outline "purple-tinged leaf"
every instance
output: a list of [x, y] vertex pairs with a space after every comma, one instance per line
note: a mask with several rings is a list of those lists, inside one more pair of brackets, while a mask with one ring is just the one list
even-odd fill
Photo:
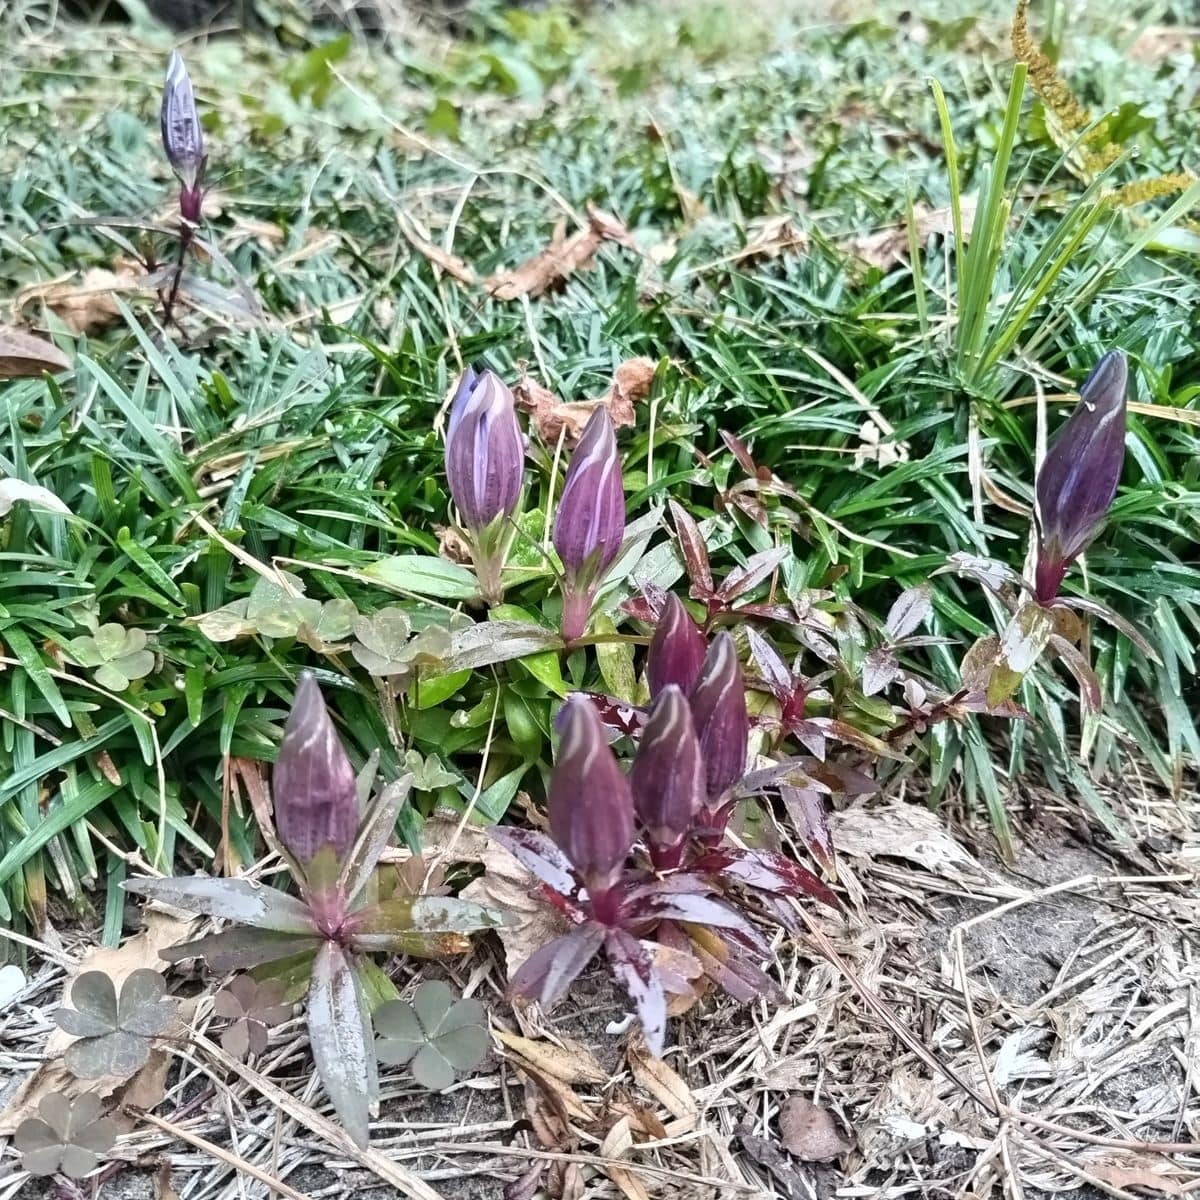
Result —
[[350, 963], [341, 947], [328, 941], [322, 944], [314, 962], [307, 1002], [307, 1021], [313, 1058], [323, 1084], [343, 1127], [357, 1146], [364, 1149], [368, 1145], [370, 1107], [377, 1094], [376, 1062], [369, 1010]]
[[315, 936], [308, 937], [247, 928], [232, 928], [215, 934], [160, 950], [160, 957], [169, 962], [178, 962], [193, 958], [204, 959], [213, 974], [221, 975], [232, 971], [248, 969], [308, 952], [314, 952], [323, 940]]
[[1099, 680], [1081, 650], [1065, 638], [1055, 634], [1051, 636], [1049, 644], [1079, 684], [1082, 703], [1086, 711], [1093, 715], [1099, 714], [1102, 706], [1102, 690]]
[[309, 672], [302, 672], [272, 774], [275, 826], [280, 840], [303, 864], [311, 861], [324, 846], [329, 845], [340, 860], [353, 842], [359, 821], [355, 774], [327, 710], [315, 677]]
[[609, 929], [605, 938], [605, 952], [614, 975], [628, 995], [640, 1020], [647, 1047], [654, 1057], [659, 1058], [663, 1055], [666, 1024], [666, 999], [652, 957], [640, 941], [623, 929]]
[[1116, 629], [1133, 643], [1135, 647], [1156, 664], [1161, 664], [1161, 660], [1154, 648], [1141, 632], [1129, 621], [1110, 607], [1093, 599], [1072, 595], [1057, 598], [1052, 607], [1062, 607], [1096, 616]]
[[571, 862], [551, 838], [537, 831], [508, 826], [494, 825], [487, 829], [488, 835], [502, 846], [543, 883], [564, 896], [573, 896], [578, 890]]
[[808, 761], [802, 758], [788, 758], [744, 775], [735, 793], [738, 797], [748, 797], [758, 795], [766, 790], [779, 787], [786, 782], [798, 786], [817, 786], [809, 776]]
[[598, 716], [608, 733], [610, 743], [620, 737], [637, 735], [643, 729], [647, 718], [646, 710], [606, 694], [591, 692], [578, 692], [570, 695], [584, 697], [595, 709]]
[[871, 696], [883, 691], [900, 676], [900, 667], [891, 648], [886, 646], [871, 650], [864, 659], [862, 676], [862, 690], [864, 695]]
[[779, 992], [778, 985], [759, 968], [722, 945], [728, 957], [723, 961], [705, 946], [698, 943], [694, 945], [694, 952], [706, 975], [710, 978], [738, 1003], [749, 1003], [764, 995], [773, 996]]
[[706, 601], [714, 595], [714, 583], [707, 548], [702, 534], [697, 524], [687, 511], [674, 498], [668, 503], [688, 578], [691, 584], [690, 593], [696, 599]]
[[848, 796], [874, 794], [878, 789], [878, 783], [863, 771], [844, 763], [827, 761], [821, 762], [812, 761], [806, 765], [812, 779], [833, 792], [841, 792]]
[[836, 860], [824, 802], [820, 793], [814, 789], [788, 787], [780, 788], [780, 795], [797, 835], [818, 863], [836, 879]]
[[771, 694], [782, 704], [788, 703], [797, 687], [792, 672], [774, 647], [753, 626], [747, 625], [746, 630], [751, 659], [757, 668], [762, 679]]
[[650, 643], [647, 660], [647, 680], [652, 698], [657, 697], [666, 686], [675, 685], [685, 693], [690, 692], [700, 674], [707, 649], [704, 636], [678, 597], [670, 593], [664, 601], [656, 628]]
[[358, 835], [340, 870], [337, 888], [348, 904], [355, 899], [370, 879], [383, 852], [394, 833], [398, 814], [409, 794], [413, 780], [412, 774], [406, 774], [400, 778], [386, 785], [362, 822]]
[[711, 875], [716, 879], [731, 879], [765, 891], [793, 895], [809, 895], [834, 908], [841, 907], [836, 895], [812, 872], [776, 852], [761, 850], [746, 850], [730, 847], [723, 847], [706, 853], [693, 864], [693, 870]]
[[751, 590], [768, 577], [791, 555], [790, 547], [781, 546], [756, 553], [749, 558], [744, 566], [736, 568], [727, 575], [718, 591], [719, 598], [727, 604]]
[[710, 896], [693, 894], [664, 892], [659, 894], [651, 893], [640, 900], [636, 909], [638, 915], [653, 915], [660, 918], [709, 927], [735, 930], [766, 957], [770, 948], [750, 923], [729, 905]]
[[[807, 718], [805, 724], [812, 726], [826, 737], [851, 745], [873, 755], [897, 761], [906, 761], [906, 756], [883, 740], [838, 719], [825, 717]], [[815, 756], [823, 758], [823, 754]]]
[[894, 642], [904, 639], [914, 632], [925, 620], [932, 608], [932, 589], [927, 583], [906, 589], [893, 604], [886, 619], [885, 628], [888, 635]]
[[188, 911], [208, 916], [224, 918], [260, 929], [267, 929], [294, 934], [313, 934], [314, 926], [309, 910], [302, 901], [275, 888], [246, 879], [220, 879], [202, 876], [154, 879], [132, 879], [121, 884], [126, 891]]
[[800, 620], [794, 608], [790, 604], [774, 603], [761, 603], [753, 602], [738, 607], [730, 616], [730, 620], [738, 620], [753, 616], [769, 622], [776, 622], [795, 626], [799, 624]]
[[605, 929], [595, 924], [589, 923], [580, 926], [536, 951], [527, 959], [510, 980], [509, 992], [537, 1001], [547, 1010], [566, 994], [570, 986], [594, 958], [605, 939]]
[[734, 434], [721, 429], [720, 434], [723, 441], [735, 459], [747, 474], [754, 477], [758, 477], [758, 468], [746, 444]]

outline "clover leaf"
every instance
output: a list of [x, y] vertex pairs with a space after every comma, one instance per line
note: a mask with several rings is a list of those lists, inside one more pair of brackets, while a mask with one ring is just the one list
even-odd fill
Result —
[[131, 681], [146, 676], [155, 668], [155, 654], [146, 648], [148, 635], [141, 629], [128, 629], [118, 623], [108, 623], [95, 628], [92, 634], [70, 639], [63, 648], [77, 665], [93, 670], [95, 683], [113, 693], [127, 690]]
[[107, 1118], [98, 1119], [101, 1108], [100, 1099], [93, 1094], [84, 1094], [72, 1100], [60, 1093], [52, 1093], [42, 1098], [38, 1108], [39, 1116], [26, 1119], [14, 1132], [14, 1146], [22, 1155], [22, 1168], [34, 1176], [64, 1175], [73, 1179], [83, 1178], [99, 1166], [99, 1158], [115, 1144], [116, 1124]]
[[235, 1058], [244, 1059], [249, 1055], [259, 1055], [267, 1048], [270, 1028], [281, 1023], [291, 1015], [292, 1006], [284, 1002], [285, 986], [280, 979], [257, 981], [252, 976], [243, 974], [236, 977], [217, 992], [214, 998], [213, 1010], [216, 1016], [230, 1019], [232, 1023], [221, 1034], [221, 1046]]
[[377, 678], [400, 677], [404, 683], [422, 666], [438, 666], [449, 652], [451, 643], [451, 629], [432, 624], [413, 637], [411, 620], [403, 608], [391, 605], [369, 616], [359, 617], [352, 628], [357, 641], [351, 647], [352, 656], [369, 674]]
[[456, 998], [449, 986], [442, 981], [427, 981], [417, 988], [411, 1004], [400, 1000], [386, 1002], [372, 1015], [379, 1035], [376, 1044], [377, 1055], [381, 1062], [392, 1065], [408, 1065], [414, 1080], [430, 1091], [440, 1091], [452, 1085], [457, 1074], [469, 1071], [478, 1065], [486, 1053], [488, 1045], [485, 1008], [478, 1000]]
[[77, 977], [71, 987], [71, 998], [74, 1008], [59, 1008], [54, 1020], [65, 1032], [77, 1038], [65, 1051], [64, 1062], [70, 1072], [78, 1078], [96, 1078], [107, 1075], [128, 1077], [144, 1066], [149, 1056], [152, 1038], [165, 1030], [174, 1015], [174, 1002], [164, 998], [165, 983], [158, 973], [147, 968], [131, 972], [122, 985], [119, 998], [112, 978], [101, 971], [84, 972]]

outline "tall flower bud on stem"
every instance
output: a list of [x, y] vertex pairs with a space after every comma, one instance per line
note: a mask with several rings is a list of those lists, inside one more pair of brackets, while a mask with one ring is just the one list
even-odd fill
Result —
[[468, 366], [459, 384], [450, 409], [445, 456], [448, 485], [466, 531], [482, 596], [489, 605], [499, 604], [503, 597], [502, 571], [513, 537], [512, 519], [519, 507], [523, 479], [524, 447], [513, 396], [508, 387], [491, 371], [476, 372]]
[[674, 593], [668, 593], [649, 646], [647, 662], [647, 679], [651, 697], [657, 697], [668, 685], [675, 685], [685, 693], [690, 692], [700, 673], [706, 654], [706, 642], [703, 634], [679, 598]]
[[733, 637], [727, 632], [721, 632], [712, 642], [697, 681], [688, 700], [704, 764], [706, 791], [704, 804], [697, 816], [704, 840], [719, 841], [724, 832], [730, 807], [729, 794], [745, 773], [749, 738], [749, 719], [742, 674]]
[[551, 834], [586, 884], [593, 917], [603, 925], [615, 922], [620, 902], [618, 883], [635, 836], [633, 801], [629, 785], [610, 748], [602, 725], [591, 703], [583, 698], [568, 700], [560, 719], [561, 741], [549, 788], [548, 810]]
[[636, 814], [644, 826], [652, 863], [660, 870], [677, 868], [681, 863], [687, 839], [696, 815], [706, 799], [706, 782], [700, 747], [686, 697], [677, 685], [670, 684], [662, 690], [653, 706], [631, 770], [630, 781]]
[[568, 647], [583, 636], [600, 583], [620, 551], [625, 525], [625, 507], [621, 467], [613, 426], [607, 408], [599, 407], [591, 416], [571, 460], [553, 528], [553, 542], [564, 568], [562, 634]]
[[1055, 598], [1068, 568], [1096, 535], [1114, 499], [1123, 466], [1127, 399], [1127, 360], [1121, 351], [1111, 351], [1099, 361], [1080, 389], [1080, 399], [1049, 449], [1037, 475], [1035, 516], [1037, 543], [1034, 591], [1038, 602], [1045, 605]]
[[180, 182], [180, 238], [178, 260], [173, 284], [164, 305], [164, 320], [169, 323], [180, 283], [186, 254], [194, 238], [195, 228], [201, 217], [203, 176], [207, 161], [203, 137], [192, 84], [182, 59], [177, 51], [172, 51], [168, 63], [160, 114], [161, 136], [166, 157]]

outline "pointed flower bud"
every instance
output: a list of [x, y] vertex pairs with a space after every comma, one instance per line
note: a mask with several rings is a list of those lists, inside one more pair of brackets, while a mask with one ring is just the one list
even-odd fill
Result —
[[456, 392], [451, 408], [446, 443], [446, 471], [451, 494], [465, 524], [475, 532], [482, 531], [500, 516], [514, 514], [520, 498], [524, 468], [524, 445], [511, 390], [493, 373], [487, 370], [479, 374], [468, 368]]
[[700, 745], [705, 768], [707, 794], [706, 805], [711, 811], [720, 809], [730, 790], [744, 776], [748, 751], [749, 721], [742, 674], [733, 637], [727, 632], [722, 632], [714, 639], [705, 658], [701, 672], [689, 698], [693, 721]]
[[690, 692], [699, 675], [706, 652], [705, 638], [680, 599], [672, 593], [667, 595], [649, 647], [647, 665], [647, 676], [651, 697], [656, 697], [669, 685], [676, 684], [685, 694]]
[[687, 699], [678, 686], [669, 683], [661, 692], [653, 706], [631, 769], [630, 782], [636, 813], [646, 830], [653, 862], [658, 868], [678, 867], [684, 841], [707, 794], [703, 760]]
[[272, 775], [275, 820], [280, 843], [303, 864], [312, 861], [324, 846], [330, 845], [339, 859], [349, 850], [356, 834], [359, 816], [354, 771], [329, 715], [316, 680], [309, 672], [302, 673]]
[[583, 698], [568, 699], [560, 725], [562, 735], [549, 789], [549, 818], [551, 834], [585, 881], [595, 910], [596, 902], [617, 883], [635, 836], [633, 803], [629, 785], [609, 747], [603, 727], [591, 703]]
[[1080, 401], [1060, 429], [1043, 462], [1036, 481], [1036, 521], [1038, 536], [1036, 575], [1036, 598], [1043, 603], [1055, 597], [1068, 567], [1095, 536], [1115, 496], [1123, 465], [1126, 420], [1127, 360], [1121, 351], [1111, 351], [1099, 361], [1080, 389]]
[[182, 215], [193, 223], [199, 220], [201, 195], [200, 188], [206, 159], [202, 131], [192, 85], [182, 58], [177, 51], [172, 51], [168, 64], [160, 115], [162, 141], [167, 158], [182, 184], [180, 204]]
[[613, 426], [607, 409], [602, 406], [594, 411], [572, 456], [553, 529], [553, 542], [565, 570], [563, 633], [565, 642], [573, 642], [584, 632], [597, 587], [620, 550], [625, 528], [625, 506], [621, 467]]

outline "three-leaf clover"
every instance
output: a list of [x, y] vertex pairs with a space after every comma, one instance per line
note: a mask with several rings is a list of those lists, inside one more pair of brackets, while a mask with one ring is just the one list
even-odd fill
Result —
[[118, 998], [113, 979], [102, 971], [91, 971], [80, 974], [72, 985], [70, 996], [75, 1008], [59, 1008], [54, 1020], [64, 1031], [79, 1039], [66, 1048], [64, 1059], [67, 1069], [78, 1078], [96, 1078], [107, 1075], [128, 1077], [145, 1065], [151, 1048], [151, 1039], [166, 1029], [174, 1014], [174, 1002], [164, 998], [165, 984], [159, 973], [149, 969], [138, 969], [125, 978]]
[[99, 1156], [107, 1152], [115, 1143], [117, 1130], [114, 1122], [106, 1118], [98, 1119], [101, 1108], [100, 1098], [93, 1094], [84, 1094], [73, 1100], [60, 1093], [46, 1095], [39, 1103], [38, 1116], [26, 1119], [14, 1132], [14, 1146], [22, 1155], [22, 1168], [34, 1176], [64, 1175], [74, 1179], [83, 1178], [99, 1166]]
[[111, 692], [120, 692], [127, 689], [131, 681], [146, 676], [155, 668], [155, 654], [147, 648], [147, 635], [142, 629], [128, 629], [116, 622], [97, 626], [91, 635], [80, 636], [65, 643], [64, 650], [77, 665], [93, 670], [95, 683]]
[[240, 1059], [263, 1053], [269, 1043], [269, 1029], [291, 1016], [292, 1006], [284, 1002], [285, 988], [283, 982], [277, 979], [258, 981], [248, 974], [236, 976], [214, 996], [213, 1011], [216, 1016], [230, 1019], [232, 1023], [221, 1033], [221, 1045], [231, 1055]]
[[411, 1004], [398, 1000], [385, 1003], [374, 1014], [374, 1022], [379, 1035], [376, 1045], [379, 1061], [393, 1065], [408, 1065], [415, 1081], [430, 1091], [440, 1091], [452, 1085], [457, 1074], [471, 1070], [483, 1059], [488, 1047], [485, 1009], [478, 1000], [456, 998], [449, 986], [442, 981], [426, 981], [417, 988]]

